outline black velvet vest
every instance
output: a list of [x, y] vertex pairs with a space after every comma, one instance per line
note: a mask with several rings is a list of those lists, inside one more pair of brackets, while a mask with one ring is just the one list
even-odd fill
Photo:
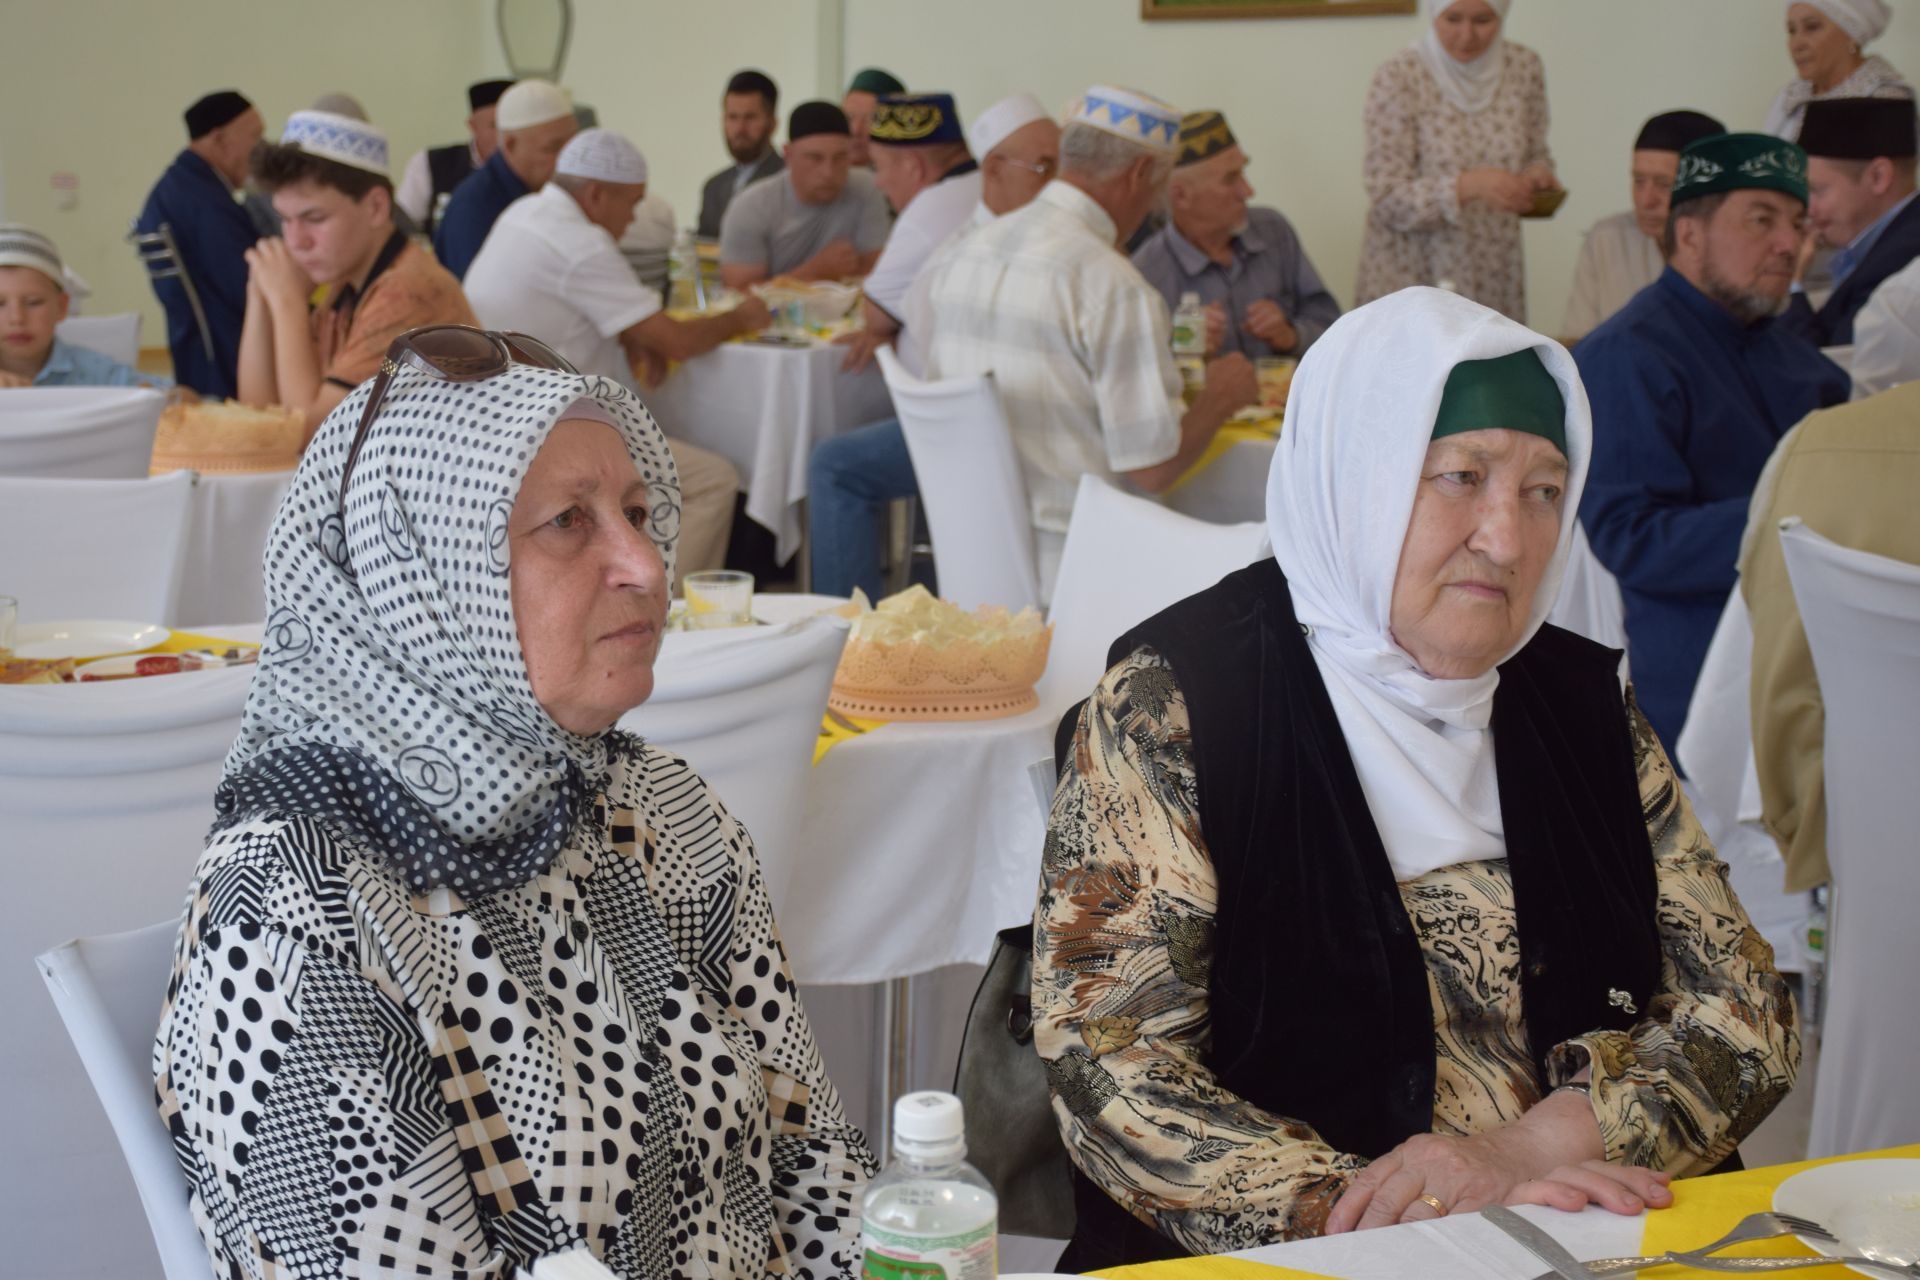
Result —
[[[1266, 559], [1163, 611], [1120, 638], [1109, 653], [1113, 664], [1145, 644], [1167, 660], [1187, 701], [1201, 826], [1219, 888], [1209, 991], [1212, 1041], [1206, 1061], [1224, 1087], [1267, 1110], [1308, 1123], [1335, 1149], [1372, 1158], [1431, 1127], [1436, 1074], [1434, 1024], [1425, 963], [1336, 716], [1277, 563]], [[1647, 1007], [1661, 975], [1654, 874], [1615, 651], [1548, 625], [1502, 668], [1491, 717], [1496, 770], [1519, 927], [1522, 1002], [1531, 1053], [1544, 1090], [1544, 1054], [1562, 1040], [1597, 1029], [1627, 1030]], [[1079, 1270], [1180, 1256], [1180, 1247], [1143, 1225], [1076, 1172], [1077, 1230], [1068, 1256]]]

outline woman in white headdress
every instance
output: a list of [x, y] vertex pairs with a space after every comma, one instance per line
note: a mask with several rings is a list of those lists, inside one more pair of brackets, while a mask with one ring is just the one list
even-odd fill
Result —
[[1510, 0], [1420, 0], [1421, 38], [1378, 68], [1366, 97], [1364, 180], [1369, 206], [1355, 293], [1360, 304], [1414, 284], [1440, 285], [1523, 322], [1526, 318], [1524, 263], [1518, 217], [1540, 192], [1558, 187], [1547, 144], [1548, 114], [1543, 67], [1538, 53], [1503, 38]]
[[1892, 65], [1876, 54], [1865, 54], [1865, 48], [1886, 32], [1891, 16], [1886, 0], [1789, 0], [1786, 6], [1787, 49], [1798, 74], [1776, 96], [1768, 111], [1764, 132], [1797, 142], [1808, 101], [1822, 98], [1863, 97], [1914, 98], [1914, 91]]
[[1049, 824], [1034, 937], [1033, 1028], [1076, 1177], [1077, 1229], [1063, 1271], [1213, 1252], [1521, 1202], [1635, 1213], [1671, 1204], [1666, 1179], [1719, 1167], [1793, 1084], [1800, 1050], [1791, 995], [1729, 886], [1657, 740], [1617, 676], [1620, 653], [1543, 623], [1557, 592], [1589, 459], [1588, 401], [1566, 350], [1476, 304], [1435, 289], [1410, 289], [1348, 313], [1301, 362], [1268, 486], [1273, 555], [1134, 628], [1111, 647], [1112, 668], [1076, 716]]
[[268, 634], [190, 893], [154, 1059], [157, 1097], [189, 1184], [192, 1211], [220, 1276], [423, 1275], [505, 1280], [544, 1256], [584, 1249], [622, 1277], [834, 1277], [857, 1273], [859, 1199], [873, 1161], [826, 1077], [782, 951], [750, 838], [687, 764], [612, 727], [651, 692], [679, 521], [679, 491], [666, 439], [635, 396], [610, 380], [582, 377], [524, 337], [446, 325], [403, 335], [380, 376], [346, 397], [309, 445], [267, 546]]

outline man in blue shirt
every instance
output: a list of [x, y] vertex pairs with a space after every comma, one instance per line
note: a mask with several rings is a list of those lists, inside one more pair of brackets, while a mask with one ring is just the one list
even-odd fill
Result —
[[1790, 287], [1805, 235], [1806, 173], [1805, 154], [1796, 144], [1758, 134], [1723, 134], [1695, 141], [1682, 152], [1664, 238], [1669, 265], [1655, 281], [1583, 340], [1574, 352], [1593, 411], [1593, 453], [1581, 515], [1592, 549], [1621, 584], [1632, 671], [1641, 708], [1670, 752], [1680, 733], [1702, 661], [1736, 575], [1738, 549], [1754, 486], [1779, 437], [1809, 412], [1847, 399], [1849, 384], [1843, 370], [1769, 319]]
[[56, 334], [57, 325], [66, 318], [70, 303], [62, 263], [50, 239], [19, 224], [0, 224], [0, 388], [83, 386], [169, 386], [168, 379], [142, 374], [102, 353], [62, 341]]
[[526, 80], [517, 83], [500, 97], [495, 113], [500, 144], [491, 156], [455, 189], [435, 230], [433, 244], [438, 261], [457, 278], [463, 278], [497, 218], [514, 200], [542, 188], [552, 175], [560, 153], [579, 128], [568, 93], [543, 80]]
[[168, 227], [176, 244], [179, 261], [196, 290], [209, 332], [204, 338], [185, 290], [178, 279], [154, 280], [153, 288], [165, 311], [176, 380], [208, 397], [232, 397], [236, 386], [236, 358], [246, 299], [247, 270], [244, 255], [259, 235], [236, 193], [246, 179], [249, 156], [265, 130], [259, 112], [239, 93], [225, 89], [197, 100], [184, 114], [190, 140], [150, 192], [134, 227], [142, 235]]
[[1808, 156], [1809, 214], [1820, 243], [1837, 251], [1831, 261], [1835, 288], [1817, 311], [1796, 283], [1794, 294], [1780, 321], [1781, 327], [1821, 347], [1848, 345], [1853, 341], [1853, 318], [1881, 283], [1920, 255], [1920, 202], [1916, 202], [1916, 116], [1913, 102], [1903, 99], [1839, 98], [1809, 102], [1799, 141]]

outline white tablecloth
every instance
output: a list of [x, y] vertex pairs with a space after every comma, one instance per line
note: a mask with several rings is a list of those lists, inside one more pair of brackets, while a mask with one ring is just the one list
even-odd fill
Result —
[[[1255, 1249], [1234, 1256], [1345, 1280], [1531, 1280], [1549, 1267], [1476, 1213]], [[1645, 1214], [1627, 1217], [1591, 1207], [1577, 1214], [1523, 1205], [1514, 1211], [1544, 1228], [1579, 1260], [1639, 1254]]]
[[738, 471], [747, 496], [746, 514], [776, 535], [776, 553], [783, 564], [800, 547], [802, 523], [798, 504], [806, 497], [808, 460], [813, 446], [834, 433], [893, 417], [892, 408], [876, 365], [852, 375], [841, 372], [845, 349], [821, 343], [805, 350], [732, 341], [677, 368], [659, 388], [642, 393], [642, 398], [668, 433], [726, 457]]
[[196, 627], [212, 622], [265, 618], [262, 560], [268, 532], [295, 472], [291, 471], [234, 475], [201, 474], [193, 499], [176, 616], [182, 625]]

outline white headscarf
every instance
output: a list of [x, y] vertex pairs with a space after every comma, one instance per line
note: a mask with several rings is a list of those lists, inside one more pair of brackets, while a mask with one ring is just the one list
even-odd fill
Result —
[[1847, 33], [1858, 46], [1864, 47], [1884, 34], [1890, 22], [1890, 10], [1884, 0], [1787, 0], [1785, 9], [1790, 11], [1794, 3], [1807, 3], [1820, 10]]
[[1457, 0], [1422, 0], [1420, 14], [1423, 24], [1422, 35], [1413, 46], [1446, 98], [1462, 111], [1475, 114], [1490, 105], [1500, 84], [1504, 65], [1504, 21], [1512, 0], [1485, 0], [1500, 17], [1501, 27], [1488, 47], [1473, 61], [1462, 63], [1449, 54], [1440, 42], [1435, 25], [1441, 13]]
[[1498, 670], [1470, 679], [1442, 680], [1425, 675], [1390, 633], [1392, 590], [1421, 471], [1447, 378], [1456, 364], [1535, 348], [1565, 398], [1569, 466], [1558, 545], [1534, 597], [1530, 625], [1503, 662], [1535, 634], [1555, 602], [1588, 465], [1591, 433], [1589, 403], [1571, 357], [1562, 346], [1475, 302], [1439, 289], [1415, 286], [1348, 312], [1314, 343], [1296, 374], [1269, 479], [1268, 520], [1276, 560], [1286, 575], [1295, 611], [1328, 691], [1396, 878], [1405, 881], [1451, 864], [1506, 856], [1489, 727]]
[[606, 786], [612, 757], [634, 746], [617, 731], [586, 738], [559, 727], [534, 697], [519, 641], [510, 594], [507, 522], [533, 457], [561, 418], [589, 418], [615, 426], [648, 487], [649, 529], [671, 573], [680, 509], [678, 481], [665, 438], [634, 394], [608, 379], [518, 366], [499, 376], [470, 384], [441, 381], [407, 368], [398, 373], [354, 466], [343, 521], [337, 512], [343, 464], [372, 384], [362, 384], [330, 414], [309, 446], [273, 525], [265, 553], [267, 637], [216, 803], [217, 829], [258, 815], [308, 816], [334, 824], [392, 860], [416, 893], [447, 886], [470, 897], [523, 883], [549, 865]]

